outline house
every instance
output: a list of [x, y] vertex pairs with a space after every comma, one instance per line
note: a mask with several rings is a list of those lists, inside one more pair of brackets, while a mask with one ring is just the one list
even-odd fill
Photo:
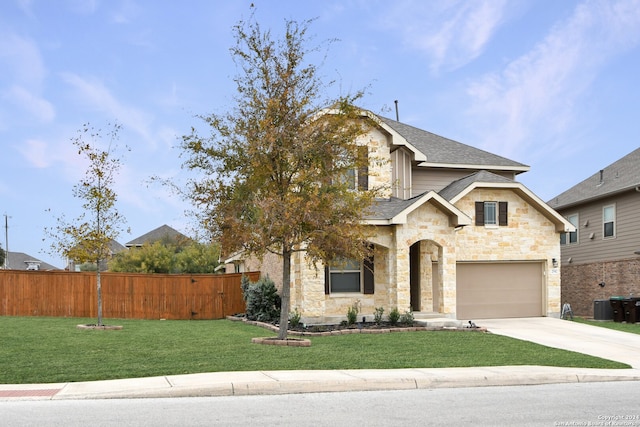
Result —
[[561, 236], [562, 301], [570, 304], [574, 313], [578, 315], [594, 316], [594, 301], [607, 300], [612, 296], [640, 295], [640, 183], [640, 148], [637, 149], [548, 201], [548, 204], [569, 220], [577, 229]]
[[30, 255], [20, 252], [6, 252], [6, 269], [11, 270], [27, 270], [31, 271], [48, 270], [59, 270], [59, 268], [42, 261]]
[[[516, 179], [518, 175], [529, 170], [529, 166], [434, 134], [397, 121], [364, 112], [376, 122], [357, 143], [367, 147], [370, 159], [386, 159], [370, 163], [367, 184], [376, 187], [387, 185], [387, 193], [374, 204], [372, 214], [362, 219], [372, 230], [373, 259], [361, 261], [354, 260], [338, 268], [313, 266], [308, 263], [303, 252], [293, 254], [290, 289], [292, 309], [298, 309], [306, 323], [340, 322], [354, 303], [359, 304], [361, 316], [372, 318], [377, 307], [382, 307], [386, 313], [395, 308], [403, 312], [412, 310], [416, 316], [433, 316], [455, 318], [462, 320], [503, 317], [560, 316], [560, 234], [574, 230], [572, 225]], [[280, 260], [266, 258], [261, 262], [236, 254], [228, 260], [228, 271], [259, 270], [277, 281], [282, 277]]]
[[188, 237], [169, 226], [165, 224], [145, 234], [136, 238], [125, 244], [126, 248], [140, 247], [147, 243], [151, 244], [157, 241], [181, 242], [190, 241]]
[[[116, 254], [122, 251], [127, 249], [127, 248], [115, 240], [112, 239], [109, 243], [108, 248], [108, 253], [105, 254], [105, 259], [100, 261], [100, 271], [106, 271], [108, 268], [108, 261]], [[69, 257], [66, 269], [69, 271], [81, 271], [82, 266], [83, 264], [78, 262], [78, 260], [70, 259]], [[92, 265], [95, 270], [95, 263], [89, 263], [89, 265]]]

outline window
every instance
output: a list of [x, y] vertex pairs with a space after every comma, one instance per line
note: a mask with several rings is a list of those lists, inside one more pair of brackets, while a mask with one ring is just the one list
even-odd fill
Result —
[[374, 294], [374, 289], [373, 258], [359, 262], [356, 260], [341, 260], [337, 261], [331, 265], [325, 267], [325, 294], [356, 292], [354, 293]]
[[574, 214], [566, 217], [571, 224], [575, 226], [576, 231], [567, 233], [562, 233], [560, 238], [561, 238], [560, 245], [573, 244], [578, 243], [578, 227], [579, 221], [578, 214]]
[[484, 225], [497, 225], [497, 214], [496, 210], [497, 210], [496, 202], [484, 202]]
[[333, 265], [329, 266], [331, 292], [360, 292], [361, 272], [362, 266], [360, 262], [353, 260], [343, 260], [337, 262]]
[[485, 202], [475, 202], [476, 220], [475, 224], [478, 226], [508, 226], [508, 202], [502, 202], [489, 201]]
[[[358, 157], [357, 161], [360, 165], [360, 167], [346, 170], [338, 177], [338, 181], [347, 185], [348, 188], [352, 190], [356, 190], [364, 191], [368, 190], [368, 147], [364, 146], [360, 146], [357, 153]], [[343, 168], [345, 165], [343, 162], [342, 164]], [[338, 162], [339, 166], [342, 162]]]
[[615, 205], [611, 205], [603, 207], [603, 237], [606, 238], [611, 237], [615, 237]]

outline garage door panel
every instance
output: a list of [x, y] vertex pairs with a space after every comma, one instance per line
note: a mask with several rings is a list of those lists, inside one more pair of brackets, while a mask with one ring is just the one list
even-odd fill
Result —
[[543, 288], [542, 263], [537, 263], [512, 262], [510, 263], [457, 263], [457, 319], [475, 319], [499, 317], [536, 317], [543, 314]]

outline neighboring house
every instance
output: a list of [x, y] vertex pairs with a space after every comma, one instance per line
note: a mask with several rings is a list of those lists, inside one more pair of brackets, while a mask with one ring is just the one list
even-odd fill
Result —
[[[116, 254], [122, 251], [128, 249], [118, 242], [112, 239], [109, 245], [108, 252], [105, 257], [100, 263], [100, 271], [106, 271], [108, 268], [108, 263], [111, 258]], [[82, 263], [80, 263], [76, 260], [68, 259], [67, 267], [66, 270], [71, 271], [81, 271], [81, 267]]]
[[[29, 270], [33, 271], [44, 270], [59, 270], [59, 268], [42, 261], [30, 255], [20, 252], [6, 252], [6, 262], [8, 270]], [[5, 268], [2, 264], [1, 268]]]
[[578, 315], [594, 316], [594, 300], [606, 300], [613, 296], [640, 295], [640, 147], [627, 155], [550, 200], [548, 204], [554, 208], [576, 227], [576, 231], [561, 235], [562, 285], [562, 302], [570, 304], [574, 313]]
[[[310, 266], [301, 251], [292, 257], [291, 292], [292, 310], [297, 308], [306, 323], [334, 322], [344, 319], [348, 308], [356, 302], [360, 307], [360, 316], [372, 317], [376, 307], [382, 307], [387, 315], [394, 307], [402, 312], [412, 309], [417, 316], [440, 316], [464, 320], [501, 317], [560, 316], [560, 274], [557, 263], [560, 258], [560, 234], [572, 230], [571, 224], [515, 179], [518, 174], [529, 170], [528, 166], [402, 123], [365, 112], [378, 124], [357, 142], [368, 147], [369, 158], [386, 159], [386, 162], [370, 162], [369, 175], [363, 182], [373, 187], [388, 186], [387, 194], [373, 205], [373, 214], [362, 220], [372, 228], [373, 260], [353, 261], [340, 268]], [[281, 259], [267, 258], [261, 263], [237, 254], [229, 262], [228, 271], [259, 270], [281, 284]]]
[[147, 243], [151, 244], [157, 241], [162, 241], [164, 240], [172, 242], [180, 242], [191, 241], [188, 237], [167, 225], [163, 225], [125, 244], [126, 248], [140, 247]]

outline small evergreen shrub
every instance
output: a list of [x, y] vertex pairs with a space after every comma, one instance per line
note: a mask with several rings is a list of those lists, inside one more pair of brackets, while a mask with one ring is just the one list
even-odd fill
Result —
[[374, 322], [376, 325], [380, 325], [382, 322], [383, 317], [384, 309], [383, 307], [377, 307], [375, 308], [374, 317]]
[[251, 283], [244, 275], [241, 281], [241, 286], [243, 293], [243, 297], [246, 304], [246, 317], [250, 320], [255, 320], [263, 322], [270, 322], [277, 321], [280, 316], [280, 305], [281, 301], [274, 283], [269, 277], [262, 277], [257, 282]]
[[356, 323], [359, 310], [357, 303], [355, 303], [350, 307], [348, 308], [347, 313], [347, 324], [349, 325], [353, 325]]
[[389, 323], [394, 326], [397, 325], [400, 318], [400, 313], [397, 307], [396, 307], [392, 309], [389, 314]]
[[296, 328], [300, 323], [301, 315], [297, 308], [292, 312], [290, 313], [289, 318], [290, 326], [294, 328]]
[[400, 319], [399, 319], [402, 324], [409, 326], [413, 325], [414, 321], [414, 316], [412, 311], [411, 310], [407, 310], [404, 314], [401, 315]]

